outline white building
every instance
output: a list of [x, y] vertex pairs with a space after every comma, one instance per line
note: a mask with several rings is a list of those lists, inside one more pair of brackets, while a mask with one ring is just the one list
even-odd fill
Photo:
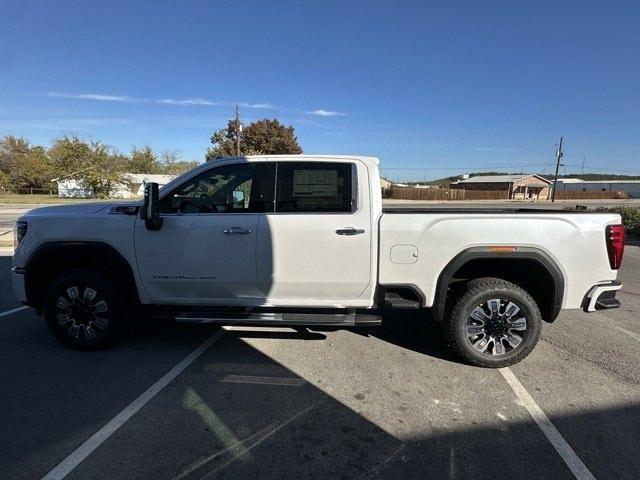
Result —
[[383, 190], [387, 190], [391, 188], [392, 184], [392, 182], [383, 177], [380, 177], [380, 181], [381, 189]]
[[[115, 184], [111, 191], [110, 197], [117, 198], [135, 198], [143, 196], [145, 184], [149, 182], [153, 182], [158, 183], [160, 187], [166, 184], [170, 181], [175, 178], [175, 175], [149, 174], [139, 174], [128, 173], [124, 174], [126, 181], [122, 183]], [[88, 188], [83, 186], [81, 182], [71, 179], [67, 180], [59, 179], [54, 179], [58, 186], [58, 196], [61, 198], [88, 198], [93, 196], [93, 192]]]
[[587, 181], [575, 178], [557, 179], [557, 192], [570, 191], [580, 191], [585, 192], [589, 191], [606, 192], [624, 192], [628, 194], [630, 198], [640, 198], [640, 180], [611, 180]]

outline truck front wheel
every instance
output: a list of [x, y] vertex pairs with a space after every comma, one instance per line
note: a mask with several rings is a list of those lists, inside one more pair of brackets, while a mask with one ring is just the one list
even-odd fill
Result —
[[127, 314], [126, 304], [111, 278], [101, 272], [88, 269], [75, 269], [64, 273], [55, 280], [46, 292], [43, 304], [43, 315], [48, 327], [61, 342], [72, 348], [80, 350], [93, 350], [102, 348], [114, 340]]
[[542, 321], [540, 311], [536, 302], [523, 288], [504, 280], [495, 278], [480, 278], [468, 282], [465, 290], [454, 306], [447, 321], [445, 332], [452, 347], [463, 359], [474, 365], [482, 367], [497, 368], [512, 365], [523, 359], [533, 350], [539, 339]]

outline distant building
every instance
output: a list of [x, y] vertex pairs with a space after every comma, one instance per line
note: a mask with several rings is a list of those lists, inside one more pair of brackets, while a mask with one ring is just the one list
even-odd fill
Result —
[[[151, 182], [159, 183], [159, 186], [164, 186], [177, 176], [172, 175], [150, 174], [138, 174], [126, 173], [124, 175], [126, 182], [115, 184], [112, 188], [110, 197], [117, 198], [135, 198], [143, 196], [145, 184]], [[52, 180], [58, 184], [58, 196], [61, 198], [89, 198], [93, 196], [93, 192], [79, 181], [71, 179], [66, 180], [57, 178]]]
[[474, 176], [451, 183], [451, 188], [456, 189], [483, 191], [506, 191], [509, 199], [520, 200], [545, 200], [549, 198], [551, 184], [552, 182], [538, 175], [533, 174], [526, 175], [506, 175]]
[[630, 198], [640, 198], [640, 180], [603, 180], [595, 181], [583, 180], [575, 178], [565, 178], [557, 180], [557, 192], [569, 191], [588, 192], [624, 192], [628, 194]]
[[392, 182], [383, 177], [380, 177], [380, 181], [381, 189], [384, 191], [389, 190], [393, 184], [392, 183]]

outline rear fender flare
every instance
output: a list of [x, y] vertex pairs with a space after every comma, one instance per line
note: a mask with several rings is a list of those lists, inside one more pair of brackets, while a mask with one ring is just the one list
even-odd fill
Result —
[[473, 247], [464, 250], [454, 257], [445, 267], [440, 274], [437, 281], [435, 298], [433, 308], [435, 318], [440, 321], [445, 319], [445, 313], [448, 288], [457, 272], [468, 262], [479, 259], [502, 259], [507, 258], [517, 260], [530, 260], [536, 262], [550, 275], [553, 285], [553, 301], [548, 310], [546, 322], [553, 322], [561, 310], [564, 294], [564, 276], [555, 261], [543, 250], [533, 247], [517, 247], [511, 252], [499, 252], [491, 251], [491, 247], [487, 246]]

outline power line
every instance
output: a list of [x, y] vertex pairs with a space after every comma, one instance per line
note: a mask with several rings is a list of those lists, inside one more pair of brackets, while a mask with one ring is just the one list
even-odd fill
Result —
[[[616, 172], [639, 172], [640, 174], [640, 169], [619, 169], [603, 167], [590, 165], [588, 169], [595, 170], [602, 170]], [[581, 167], [581, 165], [577, 164], [566, 164], [567, 166], [576, 167]]]

